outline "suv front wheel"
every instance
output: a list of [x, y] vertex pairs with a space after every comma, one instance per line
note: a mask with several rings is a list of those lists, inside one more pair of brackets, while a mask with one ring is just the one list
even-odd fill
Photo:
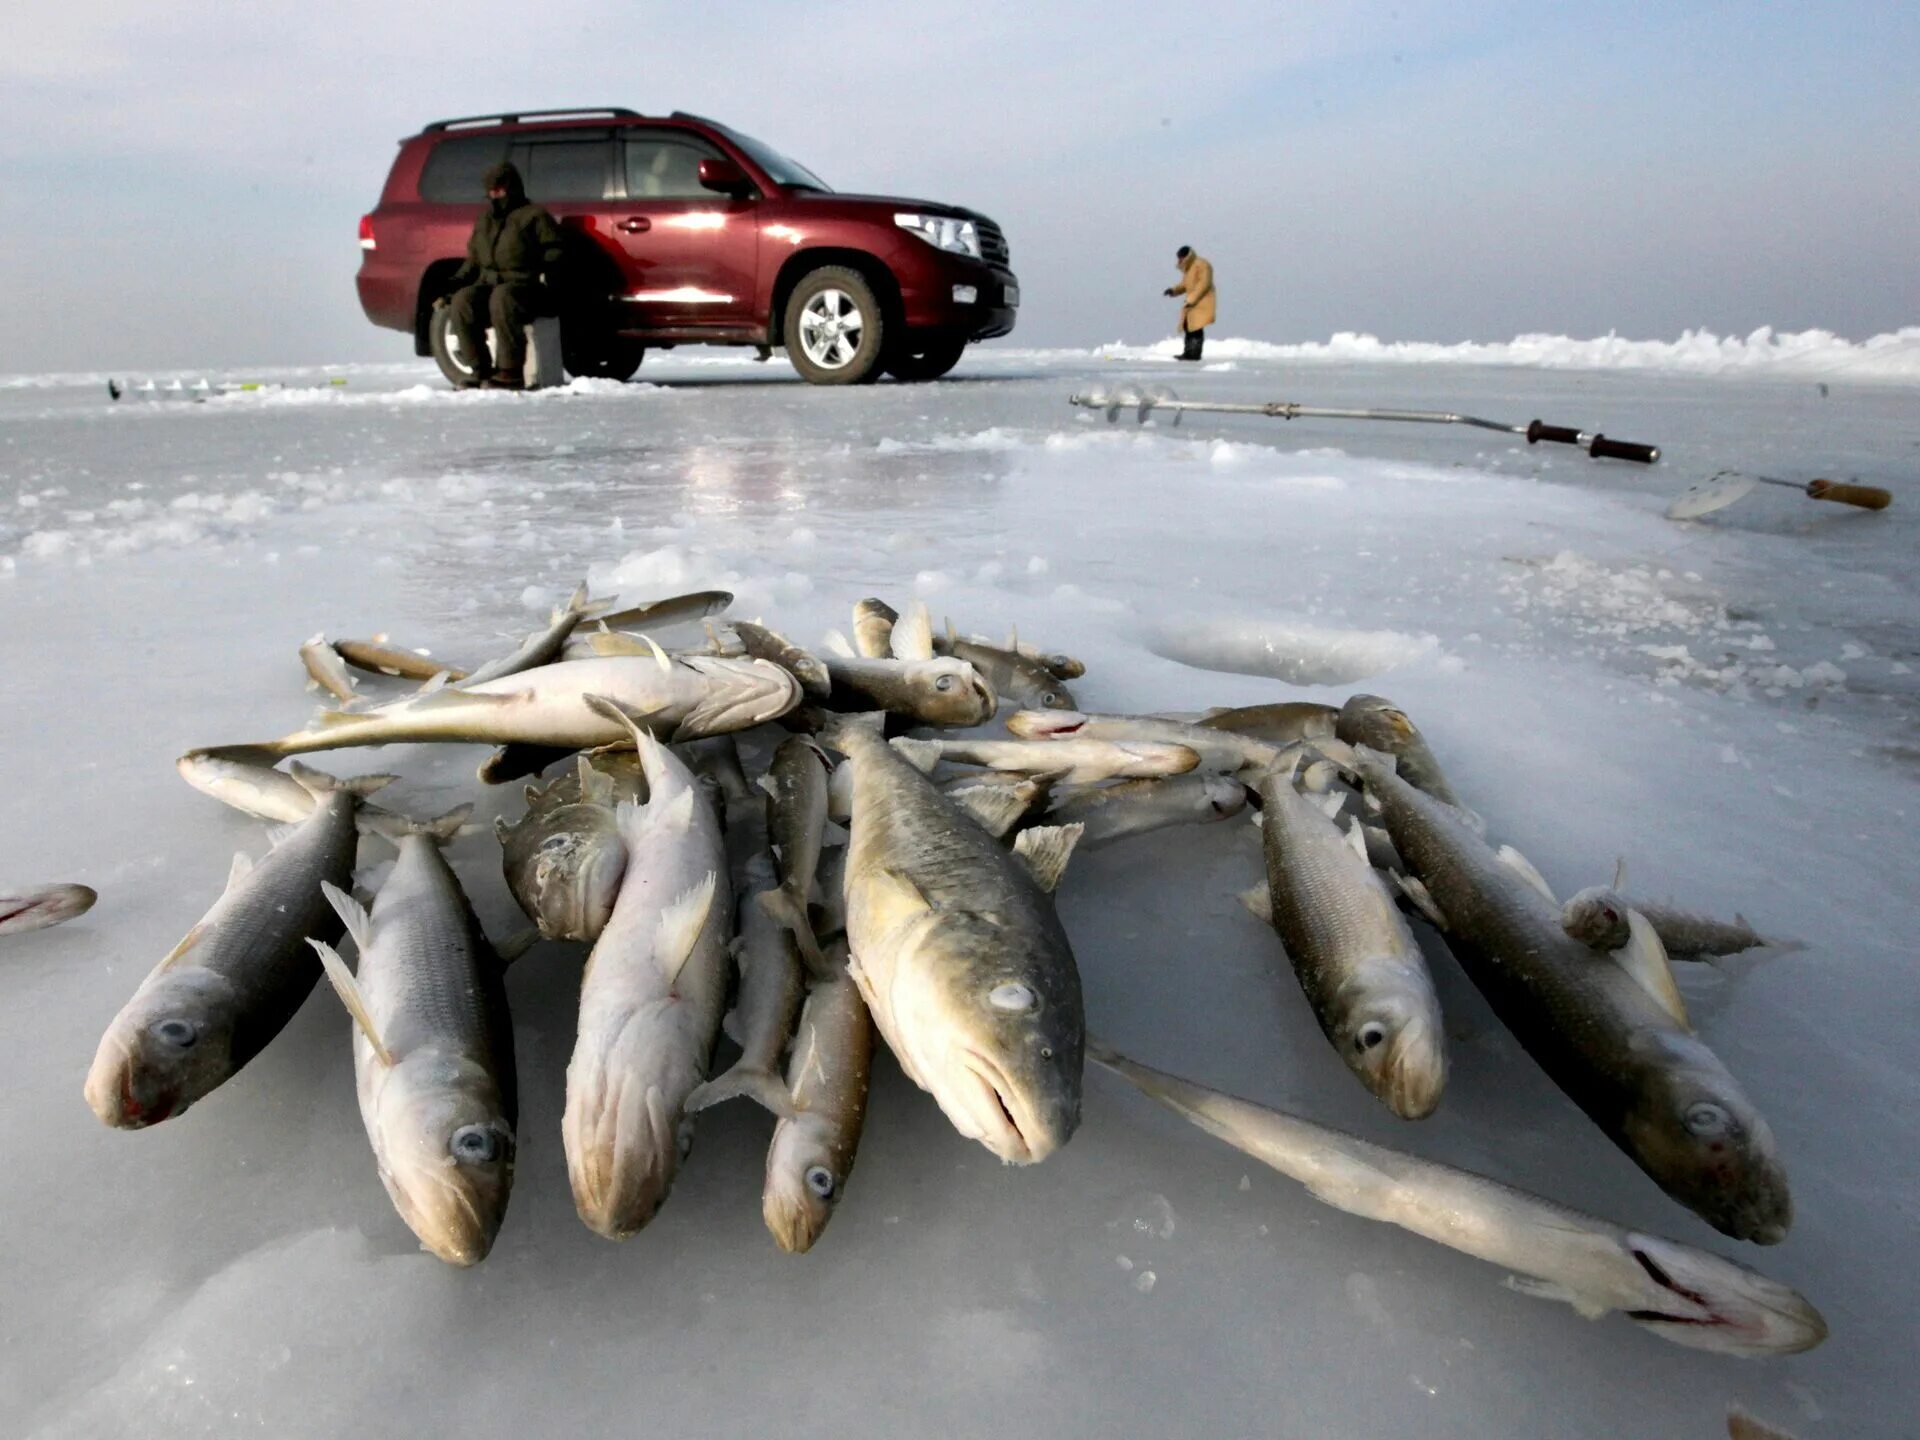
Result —
[[787, 300], [783, 326], [784, 343], [796, 371], [811, 384], [860, 384], [875, 379], [885, 344], [885, 320], [876, 294], [860, 272], [843, 266], [826, 266], [808, 273]]

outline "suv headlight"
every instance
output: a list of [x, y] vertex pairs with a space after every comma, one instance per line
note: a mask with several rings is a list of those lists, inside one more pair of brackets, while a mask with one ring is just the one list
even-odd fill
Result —
[[974, 221], [959, 218], [909, 213], [895, 213], [894, 220], [896, 225], [913, 233], [940, 250], [962, 254], [977, 260], [983, 258]]

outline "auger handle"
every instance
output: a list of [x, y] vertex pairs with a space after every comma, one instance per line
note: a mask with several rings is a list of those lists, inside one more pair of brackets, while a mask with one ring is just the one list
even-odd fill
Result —
[[1815, 499], [1832, 501], [1870, 510], [1883, 510], [1890, 505], [1893, 498], [1891, 491], [1878, 487], [1816, 479], [1806, 485], [1806, 494]]
[[1588, 454], [1594, 458], [1614, 458], [1649, 465], [1657, 462], [1660, 453], [1657, 446], [1613, 440], [1596, 433], [1588, 447]]
[[1544, 441], [1576, 445], [1583, 441], [1578, 429], [1549, 425], [1535, 418], [1526, 428], [1525, 437], [1530, 445]]

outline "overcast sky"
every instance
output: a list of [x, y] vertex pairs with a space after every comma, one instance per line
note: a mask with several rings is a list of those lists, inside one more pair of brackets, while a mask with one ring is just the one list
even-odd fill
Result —
[[353, 290], [358, 216], [374, 204], [398, 139], [432, 117], [594, 102], [710, 114], [781, 147], [839, 188], [900, 193], [975, 205], [1007, 230], [1026, 300], [1015, 341], [1054, 346], [1169, 334], [1173, 249], [1190, 242], [1216, 262], [1222, 299], [1217, 334], [1300, 341], [1351, 328], [1395, 339], [1501, 339], [1526, 331], [1670, 338], [1682, 329], [1827, 328], [1856, 338], [1920, 321], [1920, 8], [1908, 3], [1255, 3], [681, 3], [204, 3], [200, 0], [9, 0], [0, 55], [0, 151], [10, 191], [0, 209], [0, 244], [12, 307], [0, 372], [406, 358], [408, 339], [364, 320]]

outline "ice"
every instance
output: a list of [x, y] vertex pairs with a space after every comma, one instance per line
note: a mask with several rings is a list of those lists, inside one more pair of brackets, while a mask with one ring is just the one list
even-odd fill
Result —
[[[1824, 330], [1778, 333], [1764, 326], [1741, 338], [1687, 329], [1674, 341], [1626, 339], [1617, 335], [1585, 339], [1549, 334], [1524, 334], [1508, 342], [1446, 344], [1382, 340], [1371, 334], [1340, 331], [1327, 340], [1287, 344], [1231, 337], [1209, 337], [1205, 349], [1228, 363], [1203, 365], [1206, 372], [1232, 370], [1236, 361], [1361, 362], [1383, 364], [1505, 366], [1638, 371], [1699, 375], [1766, 375], [1912, 383], [1920, 378], [1920, 325], [1853, 341]], [[1097, 350], [1099, 357], [1118, 360], [1173, 360], [1182, 346], [1175, 336], [1155, 345], [1107, 344]]]
[[[108, 401], [102, 376], [0, 380], [0, 667], [9, 700], [0, 879], [92, 884], [100, 903], [73, 923], [0, 943], [5, 1316], [0, 1401], [7, 1434], [721, 1434], [770, 1429], [857, 1435], [1715, 1435], [1732, 1400], [1815, 1433], [1892, 1437], [1911, 1429], [1916, 1080], [1913, 846], [1920, 750], [1912, 364], [1919, 333], [1858, 342], [1771, 334], [1644, 347], [1614, 340], [1426, 352], [1365, 345], [1207, 349], [1227, 369], [1177, 372], [1183, 397], [1444, 409], [1577, 426], [1662, 445], [1662, 464], [1641, 469], [1471, 431], [1189, 415], [1179, 427], [1070, 410], [1068, 393], [1168, 381], [1161, 360], [983, 348], [947, 384], [813, 389], [735, 356], [648, 357], [645, 387], [592, 383], [545, 395], [455, 395], [419, 363], [209, 375], [278, 389], [178, 399]], [[1077, 856], [1059, 894], [1096, 1032], [1144, 1060], [1744, 1261], [1804, 1290], [1834, 1325], [1823, 1349], [1780, 1363], [1721, 1360], [1509, 1291], [1479, 1263], [1326, 1207], [1095, 1071], [1073, 1143], [1032, 1170], [999, 1165], [879, 1057], [867, 1136], [834, 1224], [810, 1256], [781, 1256], [759, 1219], [768, 1117], [740, 1103], [703, 1115], [678, 1188], [654, 1224], [616, 1248], [575, 1218], [557, 1138], [581, 956], [543, 945], [510, 971], [522, 1090], [522, 1166], [499, 1247], [478, 1270], [455, 1274], [419, 1252], [379, 1185], [354, 1101], [346, 1017], [319, 993], [268, 1051], [189, 1115], [136, 1135], [103, 1130], [79, 1096], [97, 1037], [140, 977], [197, 920], [261, 828], [179, 783], [171, 762], [189, 746], [280, 734], [312, 713], [296, 648], [310, 634], [377, 635], [468, 665], [508, 649], [582, 578], [625, 602], [719, 586], [802, 643], [848, 625], [854, 599], [928, 597], [938, 624], [1080, 656], [1085, 709], [1144, 712], [1383, 692], [1415, 715], [1463, 796], [1564, 891], [1608, 880], [1622, 855], [1636, 886], [1807, 944], [1748, 967], [1676, 966], [1691, 1014], [1770, 1119], [1793, 1179], [1799, 1219], [1781, 1247], [1736, 1246], [1667, 1200], [1550, 1085], [1436, 948], [1454, 1068], [1440, 1112], [1416, 1126], [1391, 1120], [1326, 1045], [1272, 937], [1234, 899], [1261, 871], [1251, 825], [1193, 827]], [[518, 932], [489, 822], [520, 807], [520, 786], [478, 791], [479, 747], [397, 747], [336, 757], [340, 773], [397, 769], [391, 802], [427, 814], [476, 798], [476, 826], [450, 853], [492, 935]], [[1722, 468], [1890, 484], [1895, 506], [1869, 515], [1768, 486], [1695, 523], [1662, 518], [1676, 492]]]

